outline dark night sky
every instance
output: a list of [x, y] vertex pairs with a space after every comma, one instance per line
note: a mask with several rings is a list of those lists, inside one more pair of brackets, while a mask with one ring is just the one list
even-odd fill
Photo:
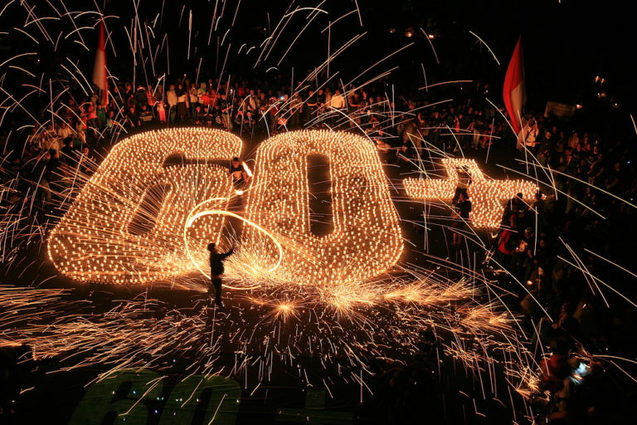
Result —
[[[593, 83], [594, 75], [600, 75], [609, 80], [605, 91], [631, 113], [635, 108], [633, 45], [636, 40], [633, 18], [628, 2], [612, 1], [589, 3], [578, 0], [490, 1], [433, 0], [358, 0], [363, 16], [364, 28], [360, 28], [356, 14], [344, 19], [332, 32], [332, 46], [338, 46], [358, 32], [367, 31], [367, 37], [334, 63], [333, 69], [341, 69], [344, 80], [406, 43], [413, 41], [415, 45], [376, 69], [379, 72], [394, 65], [401, 65], [390, 82], [410, 88], [425, 85], [420, 64], [425, 67], [429, 83], [458, 79], [472, 79], [489, 82], [498, 94], [508, 60], [518, 35], [523, 37], [529, 107], [541, 110], [546, 100], [587, 103], [598, 90]], [[203, 57], [202, 75], [211, 75], [220, 66], [214, 46], [206, 43], [214, 1], [141, 0], [139, 12], [143, 20], [152, 21], [163, 6], [161, 33], [169, 32], [172, 75], [186, 72], [193, 74], [200, 57]], [[263, 40], [269, 14], [271, 28], [276, 24], [290, 3], [286, 0], [243, 0], [234, 26], [228, 37], [236, 47], [243, 42], [258, 44]], [[288, 79], [293, 65], [297, 76], [314, 67], [326, 57], [326, 34], [319, 34], [329, 18], [321, 16], [297, 42], [279, 68], [280, 77]], [[231, 56], [226, 69], [236, 75], [259, 73], [274, 65], [305, 20], [300, 17], [289, 26], [284, 43], [280, 42], [269, 61], [257, 70], [252, 70], [253, 58]], [[93, 52], [84, 52], [77, 44], [67, 43], [53, 57], [47, 45], [41, 45], [41, 71], [55, 71], [67, 56], [78, 59], [90, 73]], [[120, 47], [118, 59], [111, 58], [109, 65], [116, 75], [130, 75], [130, 60], [120, 23], [115, 39]], [[133, 11], [132, 0], [96, 0], [101, 5], [106, 4], [106, 13], [119, 15], [128, 27]], [[354, 0], [327, 0], [323, 6], [333, 19], [354, 8]], [[418, 36], [420, 26], [438, 37], [433, 41], [441, 63], [436, 65], [429, 43], [422, 37], [405, 38], [405, 29], [412, 27]], [[192, 35], [193, 58], [186, 60], [188, 10], [193, 10], [195, 30]], [[22, 44], [0, 36], [0, 44], [9, 55], [25, 51]], [[502, 63], [499, 67], [486, 49], [468, 31], [472, 30], [488, 43]], [[65, 0], [70, 9], [94, 8], [91, 0]], [[233, 18], [227, 11], [216, 36], [222, 37]], [[0, 25], [13, 25], [11, 14], [0, 18]], [[299, 0], [296, 4], [303, 6], [316, 6], [316, 0]], [[39, 11], [48, 8], [44, 0], [35, 0]], [[234, 10], [235, 0], [228, 0], [228, 8]], [[165, 59], [158, 59], [159, 68], [164, 67]], [[274, 79], [277, 71], [266, 74]], [[94, 38], [86, 44], [94, 46]], [[139, 71], [137, 78], [144, 78]]]

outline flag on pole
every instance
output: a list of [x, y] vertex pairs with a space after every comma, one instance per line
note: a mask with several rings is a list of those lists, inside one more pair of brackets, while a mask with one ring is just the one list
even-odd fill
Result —
[[99, 23], [99, 33], [98, 44], [95, 59], [93, 74], [93, 82], [98, 87], [101, 92], [102, 99], [101, 102], [104, 106], [108, 104], [108, 76], [106, 64], [106, 39], [104, 22], [102, 19]]
[[521, 41], [520, 37], [517, 42], [507, 69], [504, 81], [503, 90], [503, 95], [506, 111], [516, 135], [520, 133], [522, 125], [521, 120], [523, 106], [525, 99], [524, 78], [523, 59]]

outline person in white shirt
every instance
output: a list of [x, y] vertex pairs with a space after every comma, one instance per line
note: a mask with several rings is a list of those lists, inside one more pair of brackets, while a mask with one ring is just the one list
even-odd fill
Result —
[[68, 137], [72, 137], [73, 136], [73, 132], [72, 128], [68, 125], [64, 124], [57, 127], [57, 134], [59, 138], [63, 140], [64, 139]]
[[521, 150], [525, 147], [532, 150], [535, 148], [536, 144], [537, 136], [539, 131], [537, 123], [535, 119], [531, 118], [525, 125], [522, 129], [518, 135], [517, 149]]
[[190, 111], [191, 115], [194, 115], [194, 112], [196, 108], [199, 104], [200, 102], [198, 89], [194, 83], [190, 85], [189, 93], [189, 97]]
[[336, 89], [330, 100], [329, 106], [335, 109], [344, 109], [346, 105], [345, 101], [345, 97], [342, 95], [340, 90]]
[[175, 89], [175, 85], [172, 83], [166, 93], [166, 98], [169, 110], [169, 119], [172, 124], [175, 120], [176, 112], [176, 106], [178, 102], [178, 98]]

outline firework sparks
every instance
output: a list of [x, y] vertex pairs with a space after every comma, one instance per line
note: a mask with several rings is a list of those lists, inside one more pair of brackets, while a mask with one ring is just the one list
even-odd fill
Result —
[[[255, 381], [254, 393], [269, 381], [275, 363], [298, 368], [301, 382], [331, 390], [334, 377], [308, 377], [309, 364], [316, 358], [325, 371], [338, 370], [339, 378], [360, 386], [362, 400], [374, 359], [399, 360], [419, 352], [423, 333], [432, 332], [438, 343], [436, 355], [452, 357], [476, 378], [483, 398], [497, 393], [498, 374], [504, 374], [512, 406], [514, 393], [528, 399], [544, 395], [542, 360], [548, 356], [537, 328], [531, 336], [508, 304], [518, 294], [485, 276], [477, 258], [492, 256], [485, 231], [499, 228], [506, 202], [520, 192], [527, 207], [541, 187], [580, 206], [604, 220], [607, 212], [580, 199], [556, 182], [562, 177], [634, 209], [633, 200], [545, 164], [524, 146], [524, 172], [499, 164], [502, 170], [522, 176], [523, 180], [489, 179], [475, 160], [464, 158], [462, 139], [486, 140], [488, 162], [491, 146], [505, 136], [494, 132], [496, 121], [511, 124], [492, 101], [491, 126], [480, 131], [442, 122], [428, 123], [406, 133], [416, 156], [395, 155], [414, 169], [388, 179], [378, 154], [384, 150], [393, 155], [395, 149], [385, 146], [397, 127], [410, 125], [423, 111], [454, 103], [454, 99], [396, 108], [399, 97], [390, 79], [400, 67], [377, 69], [427, 41], [436, 65], [445, 57], [436, 32], [413, 31], [388, 54], [373, 55], [350, 75], [337, 64], [370, 36], [365, 30], [336, 42], [335, 35], [348, 23], [364, 29], [364, 12], [356, 0], [352, 10], [334, 16], [327, 1], [301, 7], [293, 1], [274, 23], [269, 12], [259, 40], [242, 40], [236, 28], [246, 8], [240, 2], [216, 1], [204, 28], [196, 27], [200, 17], [185, 5], [176, 5], [175, 22], [185, 42], [177, 47], [162, 22], [171, 18], [162, 5], [148, 21], [140, 13], [140, 2], [133, 1], [130, 22], [98, 10], [72, 11], [64, 2], [52, 0], [39, 7], [9, 0], [0, 10], [0, 17], [19, 9], [25, 15], [24, 26], [8, 25], [6, 33], [24, 42], [22, 49], [0, 58], [0, 126], [19, 114], [25, 120], [11, 129], [7, 140], [42, 140], [47, 150], [59, 129], [116, 143], [103, 159], [70, 158], [75, 165], [60, 167], [58, 183], [51, 185], [35, 157], [28, 165], [39, 171], [26, 179], [24, 170], [5, 174], [4, 168], [19, 150], [24, 156], [27, 144], [12, 152], [5, 144], [0, 162], [4, 179], [0, 187], [0, 262], [17, 273], [17, 285], [0, 284], [0, 347], [29, 346], [35, 359], [60, 359], [59, 372], [96, 364], [110, 367], [98, 380], [127, 368], [167, 369], [178, 358], [188, 359], [188, 373], [250, 377]], [[244, 165], [253, 182], [249, 187], [234, 188], [226, 170], [228, 160], [245, 152], [242, 140], [228, 132], [203, 128], [167, 128], [120, 138], [129, 131], [126, 94], [118, 87], [119, 75], [108, 74], [114, 111], [107, 128], [97, 128], [75, 104], [71, 91], [96, 96], [79, 57], [66, 57], [53, 72], [34, 64], [43, 48], [63, 52], [67, 44], [86, 54], [98, 21], [109, 24], [106, 43], [115, 58], [118, 44], [130, 49], [132, 90], [145, 81], [151, 96], [164, 96], [176, 46], [192, 64], [199, 85], [212, 61], [217, 75], [215, 101], [223, 104], [222, 121], [232, 127], [233, 116], [241, 112], [241, 138], [254, 131], [256, 121], [274, 135], [256, 149], [254, 173]], [[233, 62], [242, 60], [276, 80], [292, 64], [288, 97], [278, 98], [247, 114], [255, 95], [237, 93]], [[212, 241], [239, 249], [228, 261], [225, 285], [229, 290], [227, 312], [209, 306], [205, 245]], [[561, 239], [568, 256], [557, 257], [583, 276], [590, 291], [610, 307], [612, 295], [634, 307], [636, 303], [588, 268], [573, 245]], [[308, 158], [317, 154], [328, 158], [331, 212], [328, 219], [312, 212]], [[317, 27], [328, 52], [307, 74], [299, 74], [294, 55], [308, 34]], [[461, 218], [439, 215], [431, 205], [452, 208], [454, 193], [463, 183], [462, 172], [469, 176], [473, 211], [468, 226], [455, 226]], [[308, 87], [317, 92], [337, 85], [346, 99], [344, 107], [313, 104], [303, 131], [287, 132], [291, 120], [311, 104]], [[429, 238], [438, 231], [461, 235], [465, 247], [459, 264], [434, 254]], [[136, 287], [134, 297], [109, 294], [107, 304], [84, 289], [94, 282]], [[474, 79], [427, 82], [430, 69], [421, 64], [425, 93], [473, 85]], [[148, 295], [149, 287], [181, 290], [196, 301], [186, 306]], [[587, 354], [586, 361], [601, 359], [634, 380], [622, 357]], [[548, 316], [538, 297], [497, 260], [492, 261]], [[383, 83], [382, 93], [363, 107], [353, 100], [364, 88]], [[406, 217], [396, 205], [414, 205], [424, 203], [424, 217]], [[635, 273], [587, 247], [583, 251], [634, 277]], [[59, 272], [41, 278], [41, 249]], [[494, 51], [476, 32], [468, 31], [488, 52], [487, 61], [501, 65]], [[65, 276], [85, 286], [73, 289], [52, 288]], [[202, 43], [215, 47], [214, 62], [200, 49]], [[44, 213], [38, 208], [42, 191], [51, 198]], [[312, 230], [318, 222], [331, 230], [319, 237]], [[236, 355], [232, 368], [220, 358], [225, 352]], [[449, 142], [443, 147], [430, 141], [432, 132]], [[40, 115], [28, 107], [33, 103], [46, 104]], [[533, 417], [532, 406], [524, 404], [525, 416]], [[72, 128], [75, 121], [84, 123], [84, 128]], [[534, 250], [538, 244], [536, 216]]]

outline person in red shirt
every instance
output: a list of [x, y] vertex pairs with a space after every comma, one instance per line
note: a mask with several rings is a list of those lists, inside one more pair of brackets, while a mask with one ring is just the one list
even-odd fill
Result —
[[496, 248], [496, 260], [504, 268], [508, 269], [509, 267], [512, 256], [516, 251], [518, 245], [517, 241], [516, 220], [516, 214], [511, 214], [509, 218], [509, 226], [502, 229], [498, 237]]

